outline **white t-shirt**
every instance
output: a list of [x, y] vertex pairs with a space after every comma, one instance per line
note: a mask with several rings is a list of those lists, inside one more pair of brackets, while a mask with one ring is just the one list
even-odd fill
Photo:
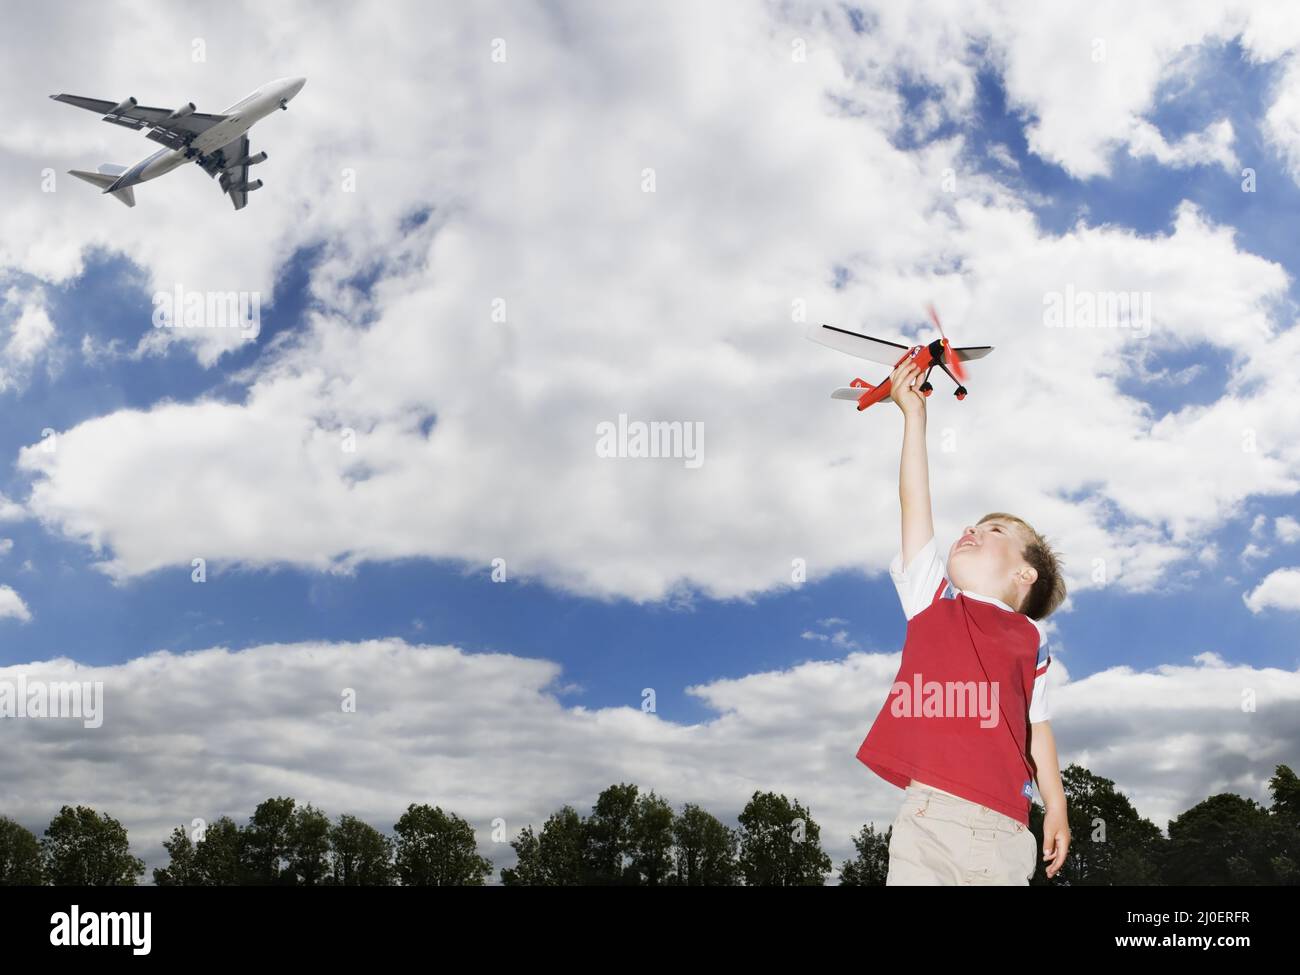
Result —
[[[896, 586], [906, 617], [908, 621], [930, 605], [941, 583], [947, 583], [944, 595], [961, 593], [970, 598], [990, 603], [1011, 612], [1017, 612], [1004, 602], [996, 598], [958, 589], [948, 580], [944, 561], [939, 554], [935, 540], [933, 535], [915, 555], [910, 565], [903, 569], [901, 549], [890, 563], [890, 574]], [[1049, 720], [1046, 673], [1051, 657], [1047, 650], [1046, 629], [1041, 622], [1026, 616], [1039, 632], [1040, 640], [1032, 696], [1029, 711], [1029, 722], [1035, 723]]]

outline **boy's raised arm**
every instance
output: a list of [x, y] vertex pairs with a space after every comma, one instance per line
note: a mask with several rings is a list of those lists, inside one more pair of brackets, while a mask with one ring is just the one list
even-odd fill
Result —
[[909, 566], [914, 556], [934, 535], [928, 477], [928, 461], [926, 445], [926, 397], [913, 386], [920, 375], [914, 360], [910, 359], [895, 368], [890, 377], [891, 387], [890, 396], [904, 414], [904, 433], [900, 464], [899, 494], [900, 498], [902, 539], [901, 554], [903, 567]]

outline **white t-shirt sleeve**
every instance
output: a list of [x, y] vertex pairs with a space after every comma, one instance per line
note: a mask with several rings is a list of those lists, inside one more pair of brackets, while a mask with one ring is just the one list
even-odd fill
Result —
[[1047, 645], [1046, 634], [1043, 628], [1039, 625], [1040, 643], [1035, 671], [1035, 676], [1029, 710], [1029, 720], [1031, 724], [1037, 722], [1048, 721], [1050, 717], [1047, 688], [1047, 673], [1051, 660]]
[[909, 565], [903, 567], [901, 549], [890, 563], [890, 574], [895, 584], [907, 619], [911, 619], [931, 604], [941, 583], [946, 579], [946, 567], [938, 551], [933, 535], [915, 555]]

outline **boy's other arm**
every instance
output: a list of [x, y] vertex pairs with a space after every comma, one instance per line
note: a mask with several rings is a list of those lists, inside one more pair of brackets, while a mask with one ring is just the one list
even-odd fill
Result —
[[903, 566], [910, 565], [912, 558], [934, 535], [928, 477], [928, 461], [926, 445], [926, 397], [913, 386], [920, 376], [914, 360], [909, 359], [890, 373], [891, 397], [904, 414], [904, 432], [900, 463], [899, 494], [900, 498], [902, 539], [901, 552]]
[[1070, 840], [1066, 802], [1059, 769], [1059, 760], [1050, 721], [1033, 722], [1030, 727], [1030, 752], [1036, 771], [1036, 782], [1045, 806], [1043, 830], [1043, 859], [1050, 859], [1046, 872], [1049, 879], [1059, 871], [1066, 857]]

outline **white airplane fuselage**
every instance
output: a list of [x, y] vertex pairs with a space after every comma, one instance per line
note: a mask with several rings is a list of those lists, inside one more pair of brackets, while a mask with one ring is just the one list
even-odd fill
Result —
[[264, 85], [220, 113], [229, 117], [200, 134], [184, 149], [163, 148], [129, 167], [105, 192], [111, 192], [157, 178], [198, 157], [218, 149], [243, 135], [257, 122], [279, 109], [287, 108], [287, 103], [302, 89], [306, 78], [283, 78]]

